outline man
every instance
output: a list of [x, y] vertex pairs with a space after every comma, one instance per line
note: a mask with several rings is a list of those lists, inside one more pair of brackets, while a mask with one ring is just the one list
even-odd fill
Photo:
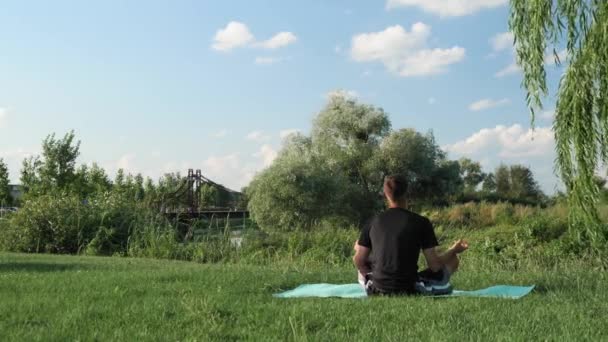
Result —
[[[429, 220], [406, 209], [407, 205], [406, 195], [407, 189], [407, 182], [403, 176], [387, 176], [384, 183], [384, 194], [388, 203], [388, 210], [374, 217], [362, 230], [360, 238], [355, 245], [356, 253], [353, 260], [359, 271], [359, 278], [369, 295], [407, 295], [414, 294], [435, 295], [451, 293], [452, 289], [449, 283], [450, 276], [457, 271], [459, 264], [458, 255], [468, 249], [467, 241], [459, 240], [443, 255], [439, 255], [436, 250], [438, 243], [432, 225]], [[419, 273], [417, 264], [421, 250], [424, 255], [429, 268]]]

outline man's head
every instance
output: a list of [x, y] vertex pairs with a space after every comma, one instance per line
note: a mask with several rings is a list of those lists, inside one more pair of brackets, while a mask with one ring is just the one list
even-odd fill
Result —
[[403, 176], [399, 175], [392, 175], [386, 177], [384, 181], [384, 194], [388, 201], [390, 206], [401, 206], [405, 205], [406, 201], [406, 196], [408, 188], [407, 180]]

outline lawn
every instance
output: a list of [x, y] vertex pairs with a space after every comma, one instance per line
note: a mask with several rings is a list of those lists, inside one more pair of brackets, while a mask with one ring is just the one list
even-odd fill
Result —
[[304, 283], [316, 282], [353, 283], [353, 271], [348, 268], [298, 268], [290, 266], [204, 265], [194, 263], [138, 259], [9, 254], [0, 254], [0, 341], [96, 341], [130, 341], [165, 340], [180, 341], [239, 340], [350, 341], [461, 340], [566, 340], [608, 340], [608, 273], [571, 266], [544, 272], [521, 271], [517, 272], [465, 270], [452, 281], [458, 289], [472, 289], [501, 283], [520, 285], [536, 284], [539, 288], [530, 296], [518, 301], [508, 300], [460, 298], [441, 299], [419, 298], [378, 298], [362, 300], [321, 299], [283, 300], [272, 298], [272, 293]]

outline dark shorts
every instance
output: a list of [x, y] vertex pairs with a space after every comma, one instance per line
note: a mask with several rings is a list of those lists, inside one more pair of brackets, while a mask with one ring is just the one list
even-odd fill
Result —
[[373, 278], [373, 274], [369, 274], [365, 276], [365, 280], [362, 284], [365, 288], [367, 293], [369, 296], [382, 295], [421, 295], [434, 296], [450, 294], [452, 293], [453, 289], [450, 283], [451, 274], [445, 268], [437, 272], [434, 272], [428, 269], [418, 273], [418, 279], [413, 287], [407, 289], [387, 291], [379, 288], [374, 285]]

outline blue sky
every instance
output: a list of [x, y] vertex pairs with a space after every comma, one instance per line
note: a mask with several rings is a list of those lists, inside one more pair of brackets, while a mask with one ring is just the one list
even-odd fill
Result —
[[[81, 163], [96, 161], [113, 173], [120, 167], [156, 178], [165, 172], [184, 171], [188, 168], [201, 168], [208, 177], [237, 189], [247, 184], [254, 174], [270, 163], [281, 145], [281, 135], [292, 130], [308, 133], [313, 116], [322, 108], [328, 93], [340, 89], [362, 101], [382, 107], [389, 113], [394, 128], [412, 127], [422, 131], [433, 130], [439, 144], [448, 151], [451, 158], [467, 156], [480, 161], [489, 172], [501, 162], [531, 165], [543, 189], [552, 194], [558, 181], [553, 174], [552, 102], [549, 98], [533, 133], [520, 84], [521, 75], [513, 64], [512, 39], [508, 32], [508, 0], [452, 0], [300, 1], [286, 0], [232, 1], [134, 1], [34, 1], [5, 1], [0, 16], [0, 155], [7, 163], [16, 182], [22, 158], [39, 152], [41, 140], [51, 132], [62, 134], [74, 128], [82, 144]], [[563, 70], [552, 65], [548, 58], [549, 79], [554, 86]]]

